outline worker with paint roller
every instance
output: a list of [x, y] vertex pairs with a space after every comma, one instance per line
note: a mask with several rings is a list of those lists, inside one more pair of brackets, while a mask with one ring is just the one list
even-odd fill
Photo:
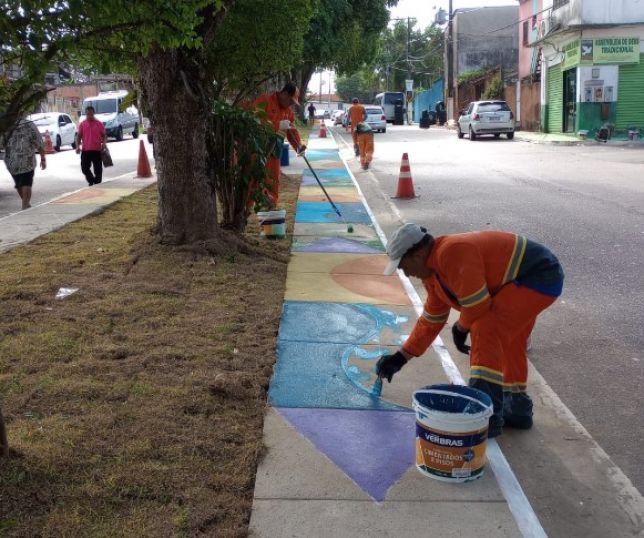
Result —
[[[400, 268], [406, 276], [420, 278], [428, 294], [422, 316], [418, 319], [409, 338], [397, 353], [380, 357], [376, 367], [379, 378], [389, 380], [412, 358], [423, 354], [444, 327], [452, 307], [460, 312], [459, 320], [451, 328], [456, 349], [470, 356], [470, 376], [469, 385], [486, 393], [492, 398], [494, 412], [489, 422], [488, 437], [499, 436], [504, 425], [526, 430], [532, 426], [533, 404], [527, 393], [527, 341], [540, 313], [554, 303], [562, 291], [564, 276], [560, 263], [552, 252], [540, 244], [513, 233], [498, 231], [482, 231], [434, 237], [417, 224], [406, 223], [393, 234], [387, 247], [389, 261], [384, 274], [391, 274]], [[472, 347], [465, 343], [469, 333]]]
[[[257, 97], [253, 103], [255, 107], [264, 111], [267, 119], [272, 125], [274, 130], [286, 137], [298, 154], [303, 154], [307, 147], [302, 144], [300, 135], [294, 123], [295, 119], [292, 104], [299, 105], [299, 90], [294, 83], [288, 82], [281, 90], [268, 94], [263, 94]], [[281, 143], [274, 153], [269, 158], [266, 166], [267, 176], [266, 180], [269, 190], [268, 194], [273, 206], [277, 206], [279, 199], [280, 176], [281, 172], [280, 160], [282, 148]]]

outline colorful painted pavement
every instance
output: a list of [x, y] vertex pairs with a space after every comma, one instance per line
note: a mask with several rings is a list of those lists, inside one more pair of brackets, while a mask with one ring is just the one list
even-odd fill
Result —
[[[415, 419], [410, 400], [414, 390], [425, 384], [447, 382], [439, 360], [422, 358], [410, 362], [392, 384], [385, 383], [380, 397], [372, 395], [376, 362], [382, 354], [393, 352], [408, 337], [417, 316], [398, 276], [382, 276], [386, 258], [384, 248], [361, 197], [332, 140], [318, 138], [312, 135], [306, 156], [354, 232], [347, 232], [347, 225], [333, 211], [309, 170], [304, 169], [295, 221], [291, 259], [288, 270], [284, 305], [278, 337], [278, 356], [269, 390], [270, 409], [265, 420], [264, 439], [268, 452], [257, 472], [251, 529], [257, 536], [358, 536], [347, 530], [353, 525], [369, 525], [371, 516], [363, 503], [410, 503], [411, 509], [427, 502], [454, 498], [497, 503], [504, 499], [488, 475], [455, 497], [453, 485], [430, 480], [415, 470]], [[408, 523], [409, 531], [395, 536], [422, 536], [427, 522], [423, 517]], [[334, 517], [341, 507], [355, 501], [362, 516]], [[326, 514], [332, 514], [333, 527], [326, 528]], [[498, 520], [504, 523], [508, 514], [502, 514]], [[340, 503], [331, 508], [325, 501]]]
[[[371, 391], [375, 378], [375, 364], [379, 357], [396, 349], [409, 334], [417, 317], [398, 276], [383, 276], [386, 259], [383, 247], [360, 195], [336, 148], [310, 149], [307, 156], [317, 175], [342, 213], [342, 219], [334, 212], [310, 170], [304, 169], [297, 207], [292, 259], [289, 265], [284, 305], [278, 340], [278, 357], [269, 391], [270, 403], [282, 418], [287, 421], [335, 464], [375, 501], [384, 501], [388, 491], [414, 462], [414, 415], [410, 408], [409, 387], [396, 391], [387, 386], [382, 397], [372, 396]], [[347, 233], [347, 223], [354, 227], [353, 233]]]

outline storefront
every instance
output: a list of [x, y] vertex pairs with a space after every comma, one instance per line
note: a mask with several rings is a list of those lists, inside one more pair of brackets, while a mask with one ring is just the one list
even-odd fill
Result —
[[546, 127], [549, 133], [576, 133], [587, 130], [590, 138], [602, 127], [609, 127], [614, 137], [627, 138], [629, 131], [639, 131], [644, 137], [644, 55], [641, 50], [644, 42], [634, 36], [599, 36], [587, 37], [569, 38], [553, 48], [556, 54], [551, 54], [551, 60], [548, 64], [545, 88]]

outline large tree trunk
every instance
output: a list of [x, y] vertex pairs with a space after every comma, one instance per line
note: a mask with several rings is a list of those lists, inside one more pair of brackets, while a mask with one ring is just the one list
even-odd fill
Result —
[[184, 51], [155, 49], [146, 57], [139, 61], [142, 85], [150, 108], [154, 129], [154, 141], [157, 159], [156, 164], [159, 194], [158, 229], [162, 241], [169, 244], [190, 244], [200, 242], [216, 243], [221, 235], [217, 220], [215, 194], [207, 169], [206, 128], [211, 104], [206, 90], [207, 86], [195, 66], [199, 63], [190, 60]]
[[0, 458], [8, 456], [9, 450], [8, 443], [5, 426], [3, 418], [1, 408], [0, 410]]

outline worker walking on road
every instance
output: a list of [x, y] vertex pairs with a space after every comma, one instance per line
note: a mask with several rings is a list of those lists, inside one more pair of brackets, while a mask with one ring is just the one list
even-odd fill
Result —
[[373, 157], [374, 147], [374, 136], [373, 131], [370, 125], [364, 121], [357, 124], [356, 129], [361, 165], [364, 170], [368, 169]]
[[[294, 123], [295, 117], [292, 108], [293, 104], [299, 105], [299, 90], [294, 84], [289, 82], [279, 91], [258, 96], [253, 103], [255, 107], [264, 110], [275, 131], [286, 137], [293, 148], [300, 154], [306, 150], [306, 146], [302, 144], [300, 135]], [[277, 206], [279, 199], [279, 192], [281, 168], [280, 164], [281, 144], [272, 156], [268, 159], [266, 167], [266, 181], [269, 190], [268, 194], [272, 202], [273, 207]]]
[[[423, 354], [443, 328], [453, 307], [461, 313], [451, 330], [456, 349], [470, 356], [470, 386], [482, 390], [492, 398], [494, 413], [490, 419], [488, 436], [493, 438], [501, 433], [503, 425], [527, 430], [532, 426], [533, 404], [527, 393], [527, 341], [540, 313], [554, 303], [562, 291], [564, 276], [559, 260], [546, 247], [517, 234], [499, 231], [482, 231], [433, 237], [417, 224], [407, 223], [394, 233], [387, 247], [389, 262], [384, 274], [392, 274], [398, 267], [408, 276], [420, 277], [428, 294], [423, 314], [417, 321], [409, 338], [395, 354], [382, 356], [377, 363], [378, 376], [390, 380], [412, 358]], [[472, 347], [465, 344], [469, 333]]]
[[351, 130], [354, 146], [354, 151], [356, 156], [360, 155], [359, 154], [359, 148], [358, 144], [356, 128], [359, 123], [366, 120], [366, 111], [364, 106], [360, 104], [358, 98], [353, 97], [352, 101], [352, 105], [349, 110], [349, 118], [351, 125]]

